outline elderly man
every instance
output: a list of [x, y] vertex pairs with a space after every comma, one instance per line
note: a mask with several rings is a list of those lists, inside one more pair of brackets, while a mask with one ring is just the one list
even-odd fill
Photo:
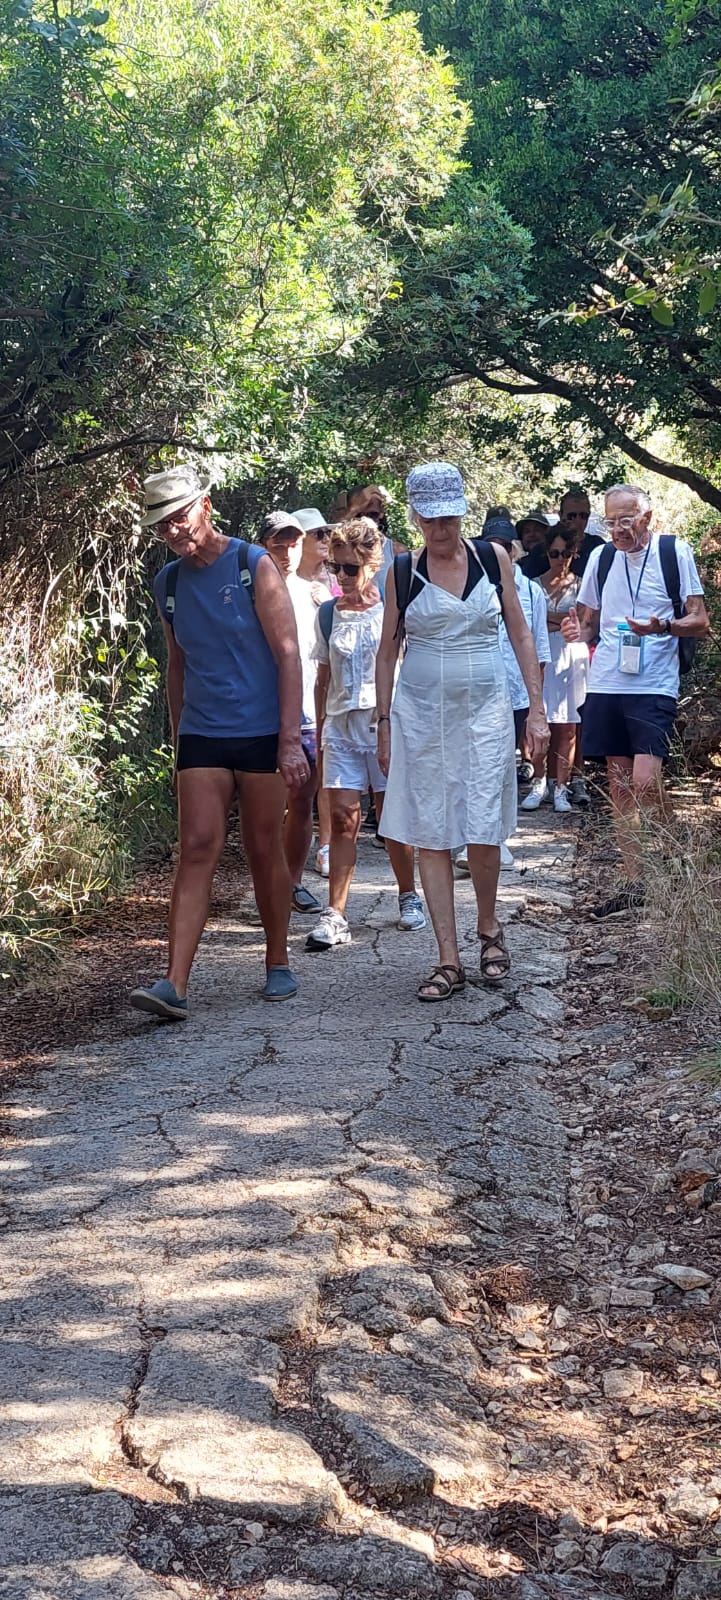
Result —
[[287, 791], [307, 783], [308, 767], [300, 741], [302, 679], [295, 621], [285, 582], [263, 550], [217, 532], [213, 525], [208, 481], [183, 465], [148, 477], [144, 482], [145, 507], [141, 522], [167, 544], [176, 559], [165, 565], [154, 581], [154, 592], [165, 633], [168, 654], [167, 697], [176, 758], [180, 856], [171, 899], [167, 977], [131, 992], [131, 1005], [162, 1020], [183, 1020], [188, 1014], [187, 987], [191, 966], [208, 916], [212, 879], [225, 842], [227, 814], [234, 799], [238, 797], [244, 843], [266, 940], [266, 981], [261, 995], [268, 1001], [288, 1000], [298, 989], [288, 964], [287, 941], [292, 886], [281, 841]]
[[596, 920], [619, 915], [644, 903], [643, 860], [638, 827], [644, 814], [659, 808], [662, 801], [661, 776], [673, 729], [679, 688], [679, 642], [705, 637], [709, 628], [702, 587], [690, 547], [685, 541], [651, 533], [652, 510], [646, 492], [632, 485], [618, 485], [606, 492], [606, 523], [613, 542], [593, 551], [580, 589], [578, 612], [572, 611], [561, 629], [567, 640], [599, 641], [591, 665], [583, 731], [584, 756], [606, 760], [620, 850], [627, 881], [617, 894], [593, 908]]

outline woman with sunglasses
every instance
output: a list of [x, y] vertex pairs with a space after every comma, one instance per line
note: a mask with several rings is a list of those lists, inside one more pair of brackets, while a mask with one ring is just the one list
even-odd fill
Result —
[[[377, 761], [375, 662], [383, 624], [383, 604], [377, 582], [384, 542], [374, 522], [364, 517], [339, 524], [330, 529], [328, 569], [337, 579], [341, 594], [319, 610], [316, 622], [316, 723], [323, 756], [323, 779], [330, 796], [331, 824], [328, 906], [306, 941], [309, 949], [324, 950], [351, 942], [351, 932], [345, 913], [355, 867], [362, 794], [372, 788], [380, 820], [386, 781]], [[387, 848], [399, 891], [399, 928], [411, 931], [426, 926], [422, 903], [415, 890], [413, 847], [388, 841]]]
[[567, 642], [561, 630], [562, 622], [576, 605], [581, 580], [571, 569], [577, 549], [576, 533], [559, 523], [547, 531], [546, 542], [549, 570], [537, 580], [545, 594], [551, 659], [545, 670], [543, 682], [543, 698], [551, 734], [546, 774], [536, 778], [521, 806], [523, 810], [536, 810], [545, 799], [552, 797], [555, 812], [567, 813], [573, 810], [569, 785], [574, 762], [581, 707], [586, 698], [589, 661], [587, 644]]

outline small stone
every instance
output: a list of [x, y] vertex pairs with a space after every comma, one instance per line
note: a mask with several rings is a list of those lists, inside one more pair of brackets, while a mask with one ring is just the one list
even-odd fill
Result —
[[628, 1580], [635, 1589], [644, 1592], [664, 1589], [673, 1566], [673, 1557], [669, 1552], [650, 1543], [642, 1544], [624, 1541], [613, 1545], [601, 1559], [601, 1570], [608, 1575]]
[[455, 1591], [455, 1600], [474, 1600], [474, 1596], [466, 1589]]
[[686, 1566], [680, 1573], [673, 1590], [673, 1600], [721, 1600], [721, 1561], [707, 1561], [693, 1562]]
[[583, 1533], [583, 1525], [574, 1512], [563, 1512], [559, 1518], [559, 1533], [568, 1538], [575, 1538]]
[[583, 1558], [583, 1549], [575, 1540], [560, 1540], [554, 1544], [553, 1556], [554, 1566], [559, 1570], [564, 1571], [581, 1563]]
[[569, 1139], [574, 1140], [578, 1140], [583, 1139], [585, 1132], [585, 1127], [582, 1125], [571, 1127], [566, 1127], [564, 1131]]
[[683, 1303], [685, 1307], [699, 1307], [704, 1308], [709, 1306], [711, 1302], [711, 1297], [708, 1291], [703, 1289], [695, 1289], [684, 1294], [683, 1299]]
[[614, 1444], [614, 1454], [617, 1460], [622, 1461], [630, 1459], [637, 1453], [638, 1447], [638, 1443], [627, 1439], [617, 1439]]
[[611, 1306], [626, 1308], [649, 1309], [653, 1306], [654, 1296], [652, 1292], [620, 1286], [611, 1289], [609, 1296], [609, 1302]]
[[714, 1386], [718, 1384], [719, 1380], [719, 1373], [718, 1368], [710, 1366], [705, 1366], [701, 1369], [700, 1376], [701, 1382], [710, 1386]]
[[626, 1368], [611, 1369], [604, 1373], [602, 1380], [603, 1393], [606, 1398], [613, 1401], [625, 1401], [640, 1395], [645, 1385], [645, 1374], [641, 1369], [631, 1366]]
[[571, 1312], [564, 1306], [560, 1304], [554, 1309], [552, 1320], [553, 1326], [558, 1329], [565, 1329], [571, 1321]]
[[605, 1213], [594, 1213], [584, 1219], [584, 1226], [589, 1229], [598, 1230], [604, 1230], [612, 1227], [612, 1220]]
[[680, 1187], [687, 1189], [692, 1189], [714, 1178], [717, 1174], [716, 1167], [713, 1161], [704, 1150], [696, 1148], [685, 1151], [673, 1169], [674, 1175]]
[[664, 1242], [658, 1239], [652, 1238], [647, 1240], [641, 1239], [629, 1247], [626, 1253], [626, 1262], [633, 1267], [651, 1264], [663, 1255], [665, 1247]]
[[545, 1349], [544, 1341], [535, 1330], [530, 1329], [515, 1336], [514, 1342], [521, 1349], [543, 1353]]
[[262, 1600], [339, 1600], [338, 1589], [325, 1585], [309, 1584], [295, 1579], [273, 1578], [265, 1586], [262, 1592]]
[[632, 1063], [624, 1061], [612, 1064], [607, 1070], [606, 1076], [609, 1081], [613, 1083], [627, 1081], [635, 1077], [636, 1071]]
[[671, 1188], [673, 1181], [673, 1169], [661, 1167], [656, 1170], [651, 1179], [651, 1194], [656, 1195], [666, 1192]]
[[674, 1263], [659, 1263], [654, 1269], [655, 1273], [684, 1292], [708, 1287], [712, 1282], [710, 1275], [704, 1271], [691, 1266]]
[[681, 1481], [665, 1498], [665, 1509], [667, 1514], [695, 1524], [702, 1524], [719, 1512], [719, 1501], [716, 1495], [712, 1494], [691, 1480], [687, 1479]]

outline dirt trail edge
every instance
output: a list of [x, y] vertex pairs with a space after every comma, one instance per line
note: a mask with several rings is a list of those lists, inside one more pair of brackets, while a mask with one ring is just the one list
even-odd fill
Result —
[[[0, 1600], [162, 1600], [163, 1594], [253, 1600], [607, 1600], [629, 1594], [685, 1600], [721, 1600], [721, 1495], [719, 1353], [713, 1328], [718, 1251], [714, 1159], [698, 1147], [698, 1086], [690, 1088], [673, 1028], [639, 1043], [622, 1003], [623, 928], [602, 932], [571, 920], [576, 832], [534, 816], [515, 840], [516, 867], [502, 874], [502, 909], [513, 959], [512, 979], [495, 991], [480, 985], [470, 887], [459, 885], [460, 916], [471, 984], [451, 1004], [419, 1006], [414, 986], [433, 961], [431, 933], [399, 933], [387, 859], [364, 840], [350, 911], [353, 946], [315, 957], [303, 951], [307, 922], [294, 918], [293, 960], [303, 986], [297, 1003], [272, 1008], [258, 999], [260, 938], [252, 915], [223, 916], [203, 942], [189, 1023], [174, 1029], [131, 1018], [125, 1037], [70, 1050], [15, 1080], [4, 1110], [6, 1140], [0, 1207], [3, 1441], [0, 1457]], [[719, 1091], [704, 1091], [710, 1121]]]

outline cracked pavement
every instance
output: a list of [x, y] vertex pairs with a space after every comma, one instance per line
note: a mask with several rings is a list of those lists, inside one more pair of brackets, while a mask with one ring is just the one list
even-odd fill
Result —
[[[292, 959], [302, 983], [297, 1002], [270, 1008], [259, 999], [260, 939], [252, 917], [211, 924], [194, 973], [191, 1018], [183, 1027], [163, 1027], [130, 1016], [125, 1040], [70, 1051], [16, 1082], [4, 1108], [2, 1268], [1, 1600], [155, 1600], [167, 1593], [258, 1596], [265, 1600], [344, 1600], [356, 1595], [462, 1595], [416, 1507], [425, 1497], [437, 1516], [477, 1512], [511, 1494], [514, 1449], [479, 1392], [484, 1358], [467, 1315], [468, 1269], [555, 1261], [568, 1241], [567, 1142], [552, 1080], [560, 1056], [574, 836], [544, 817], [525, 822], [513, 848], [519, 868], [502, 874], [501, 907], [513, 960], [512, 978], [499, 990], [472, 983], [449, 1004], [420, 1006], [415, 985], [434, 959], [431, 933], [399, 933], [387, 859], [364, 839], [350, 905], [353, 945], [322, 955], [303, 952], [307, 922], [294, 917]], [[472, 889], [457, 884], [460, 929], [470, 977], [478, 975]], [[500, 1573], [493, 1594], [538, 1596]]]

